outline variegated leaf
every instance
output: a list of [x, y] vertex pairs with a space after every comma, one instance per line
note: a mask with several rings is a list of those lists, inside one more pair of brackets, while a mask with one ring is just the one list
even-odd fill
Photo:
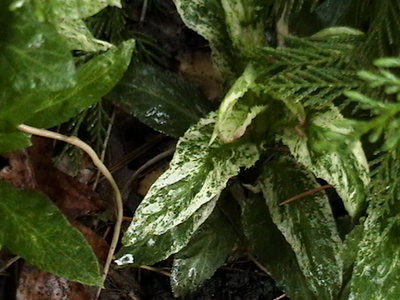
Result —
[[342, 281], [342, 267], [343, 263], [341, 253], [342, 243], [337, 231], [327, 196], [321, 193], [313, 194], [295, 202], [280, 206], [282, 201], [317, 187], [318, 185], [312, 174], [301, 166], [290, 156], [284, 155], [276, 158], [265, 163], [263, 172], [260, 177], [259, 183], [269, 210], [272, 220], [290, 245], [296, 255], [297, 261], [311, 289], [318, 299], [335, 299], [340, 289]]
[[259, 158], [259, 146], [245, 138], [230, 144], [224, 144], [217, 140], [210, 144], [210, 140], [216, 120], [216, 113], [213, 112], [190, 128], [178, 143], [176, 152], [168, 170], [155, 182], [142, 202], [137, 209], [134, 220], [125, 234], [124, 245], [128, 247], [135, 244], [145, 236], [162, 235], [190, 218], [204, 205], [217, 197], [225, 187], [228, 180], [239, 173], [240, 169], [251, 167]]
[[[347, 142], [345, 139], [339, 140], [333, 140], [333, 136], [351, 134], [351, 128], [339, 127], [339, 121], [343, 120], [342, 115], [336, 107], [330, 106], [328, 110], [322, 111], [311, 111], [309, 119], [304, 124], [300, 124], [293, 128], [289, 128], [285, 130], [282, 138], [283, 143], [289, 146], [291, 152], [297, 160], [312, 172], [316, 177], [321, 178], [333, 185], [343, 201], [346, 209], [352, 218], [357, 216], [365, 206], [365, 189], [369, 182], [369, 167], [360, 141]], [[340, 140], [340, 145], [336, 144]]]

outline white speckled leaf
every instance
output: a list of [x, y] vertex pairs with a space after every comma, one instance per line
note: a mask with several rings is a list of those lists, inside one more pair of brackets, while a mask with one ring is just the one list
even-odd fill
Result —
[[[187, 220], [183, 223], [178, 225], [161, 235], [156, 235], [152, 234], [136, 236], [133, 237], [132, 234], [125, 234], [122, 242], [124, 246], [120, 250], [117, 255], [117, 259], [116, 263], [119, 265], [131, 264], [136, 266], [147, 265], [151, 265], [167, 258], [171, 255], [179, 251], [187, 245], [190, 239], [195, 232], [207, 219], [214, 209], [217, 199], [217, 197], [204, 205], [198, 210]], [[133, 245], [131, 241], [132, 236], [135, 240]]]
[[151, 235], [161, 235], [188, 219], [205, 204], [218, 196], [225, 187], [228, 180], [232, 177], [237, 175], [242, 167], [249, 168], [259, 159], [259, 150], [258, 146], [244, 138], [231, 144], [222, 144], [218, 139], [210, 144], [210, 140], [216, 120], [216, 113], [213, 112], [190, 128], [178, 143], [176, 152], [168, 170], [155, 182], [136, 211], [135, 218], [125, 235], [125, 246], [133, 245], [144, 236]]
[[112, 45], [106, 42], [94, 38], [84, 22], [83, 19], [87, 18], [96, 14], [108, 6], [122, 7], [120, 0], [90, 0], [72, 1], [56, 0], [48, 3], [40, 0], [32, 0], [37, 17], [42, 20], [52, 23], [58, 32], [66, 41], [71, 51], [72, 50], [79, 50], [91, 52], [102, 51], [109, 49]]
[[57, 31], [65, 38], [70, 50], [79, 50], [89, 52], [105, 51], [114, 46], [109, 43], [95, 38], [87, 27], [85, 23], [82, 19], [67, 19], [57, 25]]
[[294, 251], [299, 265], [311, 289], [319, 299], [335, 299], [340, 289], [342, 281], [342, 267], [343, 263], [341, 253], [342, 243], [337, 231], [328, 199], [324, 193], [318, 193], [286, 205], [278, 206], [282, 201], [319, 186], [312, 175], [291, 157], [285, 155], [266, 162], [259, 182], [272, 219]]
[[[316, 111], [311, 113], [311, 119], [307, 121], [303, 133], [300, 127], [298, 131], [294, 128], [290, 128], [285, 131], [282, 137], [282, 142], [289, 146], [291, 152], [297, 160], [315, 174], [316, 177], [321, 178], [333, 185], [343, 201], [346, 209], [352, 217], [356, 216], [365, 207], [365, 188], [369, 181], [369, 168], [361, 143], [357, 141], [340, 145], [340, 151], [329, 149], [330, 135], [335, 133], [342, 134], [351, 134], [351, 129], [342, 127], [334, 125], [344, 118], [336, 107], [331, 106], [329, 110], [321, 112]], [[326, 144], [325, 150], [317, 146], [319, 144]], [[336, 142], [332, 140], [332, 145]]]
[[194, 30], [208, 40], [212, 49], [214, 61], [217, 67], [225, 76], [232, 77], [234, 62], [231, 43], [225, 24], [225, 13], [219, 0], [196, 0], [192, 1], [182, 0], [174, 0], [174, 2], [180, 15], [186, 26]]
[[219, 136], [224, 142], [229, 143], [243, 136], [247, 128], [251, 122], [257, 115], [265, 110], [266, 106], [262, 106], [252, 105], [250, 99], [253, 95], [246, 94], [251, 88], [257, 76], [257, 75], [252, 63], [249, 63], [242, 75], [237, 79], [225, 97], [219, 108], [218, 115], [218, 120], [214, 131], [213, 138]]
[[392, 186], [394, 193], [397, 195], [391, 204], [388, 198], [381, 194], [379, 199], [372, 198], [374, 202], [368, 210], [368, 216], [364, 224], [364, 236], [360, 244], [350, 286], [350, 296], [348, 299], [354, 300], [363, 299], [376, 299], [395, 300], [399, 299], [400, 291], [400, 287], [399, 283], [400, 279], [400, 240], [399, 236], [400, 228], [400, 214], [398, 192], [398, 187]]
[[255, 48], [264, 46], [266, 42], [264, 33], [265, 9], [271, 3], [261, 0], [196, 0], [192, 1], [182, 0], [173, 0], [180, 15], [187, 26], [201, 35], [209, 41], [213, 53], [214, 61], [221, 72], [227, 79], [233, 79], [234, 75], [242, 72], [245, 67], [249, 57], [253, 57]]

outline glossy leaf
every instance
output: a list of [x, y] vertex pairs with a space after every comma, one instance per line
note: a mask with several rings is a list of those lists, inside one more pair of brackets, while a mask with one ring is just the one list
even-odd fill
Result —
[[210, 107], [205, 98], [195, 87], [184, 80], [176, 74], [161, 69], [151, 65], [137, 62], [133, 63], [122, 80], [108, 97], [112, 100], [114, 104], [121, 107], [122, 109], [138, 118], [142, 122], [158, 131], [177, 137], [182, 136], [185, 131], [193, 124], [197, 123], [200, 118], [210, 111]]
[[216, 198], [205, 204], [184, 222], [172, 228], [166, 232], [160, 235], [150, 234], [138, 236], [135, 239], [135, 243], [131, 243], [130, 239], [133, 234], [125, 234], [123, 240], [123, 246], [118, 253], [116, 263], [119, 265], [133, 265], [137, 266], [146, 265], [150, 265], [167, 258], [171, 255], [176, 253], [185, 247], [196, 230], [205, 222], [212, 212], [218, 199]]
[[281, 202], [299, 194], [315, 188], [319, 186], [311, 174], [295, 162], [294, 158], [287, 156], [281, 156], [265, 163], [259, 182], [273, 221], [281, 232], [295, 253], [298, 263], [312, 290], [319, 299], [335, 299], [342, 283], [342, 267], [343, 263], [341, 255], [342, 243], [339, 237], [327, 197], [322, 193], [314, 194], [292, 203], [280, 206]]
[[[230, 214], [226, 211], [222, 212], [222, 208], [218, 205], [211, 216], [207, 220], [195, 233], [186, 247], [179, 252], [174, 257], [171, 279], [171, 283], [173, 292], [176, 297], [183, 296], [194, 290], [206, 280], [210, 278], [219, 267], [223, 264], [233, 248], [236, 238], [236, 233], [229, 219], [225, 214]], [[228, 204], [232, 207], [232, 202]]]
[[[26, 116], [31, 111], [32, 107], [39, 105], [45, 101], [42, 96], [43, 91], [58, 91], [72, 86], [75, 82], [75, 68], [71, 54], [68, 50], [65, 43], [51, 25], [41, 23], [37, 21], [28, 5], [11, 12], [8, 7], [10, 0], [1, 3], [1, 19], [0, 23], [2, 32], [0, 42], [0, 115], [0, 128], [4, 129], [5, 124], [16, 125], [13, 118], [18, 118], [22, 115]], [[16, 116], [13, 111], [16, 107], [20, 108]]]
[[265, 110], [266, 106], [259, 106], [252, 103], [251, 99], [254, 95], [248, 93], [251, 89], [257, 76], [257, 73], [252, 64], [249, 63], [242, 75], [237, 79], [225, 97], [219, 108], [218, 115], [218, 120], [214, 131], [213, 138], [219, 136], [225, 143], [230, 143], [244, 135], [248, 126], [257, 115]]
[[51, 202], [45, 195], [36, 192], [20, 190], [9, 184], [0, 181], [0, 192], [1, 196], [0, 205], [0, 244], [43, 270], [53, 273], [72, 281], [76, 281], [90, 285], [101, 285], [102, 281], [98, 261], [91, 248], [81, 233], [69, 224], [63, 215]]
[[269, 211], [262, 194], [257, 194], [245, 199], [242, 203], [242, 217], [243, 229], [246, 236], [252, 252], [263, 265], [265, 266], [279, 286], [292, 299], [318, 299], [317, 295], [313, 293], [299, 265], [295, 254], [283, 235], [272, 221]]
[[342, 137], [342, 141], [335, 138], [341, 135], [351, 134], [351, 129], [338, 125], [343, 118], [337, 108], [331, 106], [328, 110], [322, 111], [313, 111], [304, 125], [299, 124], [296, 128], [290, 128], [286, 129], [282, 137], [282, 141], [289, 147], [296, 160], [313, 172], [316, 177], [321, 178], [333, 185], [343, 201], [346, 209], [352, 217], [356, 216], [365, 208], [365, 189], [369, 182], [369, 168], [360, 142], [356, 141], [349, 143]]
[[83, 65], [78, 69], [77, 84], [72, 88], [59, 92], [50, 94], [44, 103], [31, 112], [31, 118], [25, 122], [29, 125], [40, 127], [51, 127], [66, 121], [80, 112], [84, 109], [100, 101], [103, 96], [108, 93], [123, 75], [130, 61], [135, 42], [131, 40], [123, 43], [117, 48], [113, 48], [102, 54], [95, 57]]
[[180, 140], [177, 146], [177, 150], [168, 170], [155, 182], [142, 202], [137, 209], [134, 220], [125, 234], [124, 241], [125, 246], [135, 245], [137, 241], [146, 236], [157, 235], [162, 235], [176, 226], [185, 222], [205, 204], [217, 197], [225, 187], [228, 180], [239, 173], [240, 169], [250, 167], [259, 159], [259, 150], [257, 145], [243, 138], [235, 143], [223, 145], [218, 139], [209, 145], [210, 138], [216, 121], [216, 113], [210, 113], [207, 117], [200, 120], [198, 124], [192, 126]]

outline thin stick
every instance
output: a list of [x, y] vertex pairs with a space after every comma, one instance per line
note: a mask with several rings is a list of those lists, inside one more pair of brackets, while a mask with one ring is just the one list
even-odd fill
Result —
[[139, 23], [143, 22], [146, 16], [146, 13], [148, 4], [148, 0], [144, 0], [142, 8], [139, 22], [141, 22]]
[[171, 273], [160, 269], [148, 266], [140, 266], [139, 268], [151, 271], [162, 274], [163, 275], [170, 277], [171, 275]]
[[283, 294], [273, 299], [274, 300], [280, 300], [288, 296], [285, 294]]
[[[114, 192], [116, 211], [116, 219], [113, 236], [107, 258], [103, 270], [102, 280], [103, 286], [106, 279], [114, 254], [119, 239], [123, 215], [123, 206], [121, 194], [117, 185], [110, 172], [109, 171], [99, 158], [93, 149], [87, 144], [74, 136], [67, 136], [54, 132], [25, 125], [22, 124], [16, 127], [21, 131], [30, 134], [63, 141], [70, 144], [77, 146], [89, 155], [95, 165], [109, 182]], [[99, 298], [101, 291], [103, 287], [99, 287], [95, 299]]]
[[267, 268], [262, 265], [253, 255], [249, 254], [248, 256], [253, 263], [262, 271], [267, 275], [267, 276], [272, 277], [271, 275], [267, 269]]
[[298, 200], [314, 194], [321, 191], [325, 190], [329, 188], [332, 188], [332, 185], [328, 184], [327, 185], [321, 186], [310, 190], [297, 195], [286, 200], [280, 203], [279, 206], [281, 206]]
[[13, 257], [6, 262], [4, 266], [0, 268], [0, 273], [3, 273], [5, 271], [13, 264], [21, 258], [20, 256], [16, 256], [14, 257]]

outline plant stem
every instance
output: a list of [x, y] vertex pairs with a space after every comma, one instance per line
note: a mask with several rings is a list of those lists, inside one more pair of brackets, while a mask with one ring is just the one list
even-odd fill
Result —
[[295, 201], [306, 197], [314, 194], [321, 191], [325, 190], [329, 188], [332, 188], [332, 185], [328, 184], [327, 185], [321, 186], [310, 190], [297, 195], [286, 200], [278, 204], [281, 206]]
[[[67, 136], [54, 132], [45, 129], [41, 129], [22, 124], [22, 125], [17, 126], [17, 129], [23, 132], [30, 134], [53, 139], [63, 141], [69, 144], [77, 146], [89, 155], [95, 165], [111, 185], [114, 193], [115, 204], [116, 208], [116, 219], [113, 236], [107, 258], [104, 266], [102, 278], [103, 286], [109, 270], [120, 235], [121, 227], [123, 216], [123, 206], [121, 194], [117, 185], [111, 174], [107, 168], [99, 158], [95, 151], [87, 144], [75, 136]], [[103, 287], [99, 288], [96, 295], [96, 299], [98, 299]]]

